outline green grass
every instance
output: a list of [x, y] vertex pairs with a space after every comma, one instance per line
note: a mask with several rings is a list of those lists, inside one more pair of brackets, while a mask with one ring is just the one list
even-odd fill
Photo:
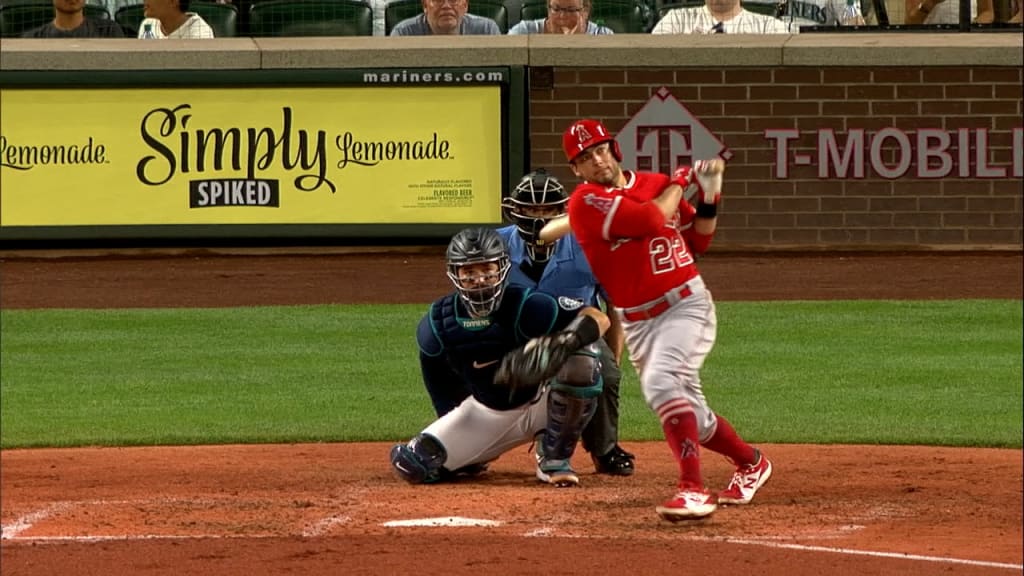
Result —
[[[396, 440], [409, 438], [431, 421], [433, 413], [419, 378], [414, 330], [424, 305], [260, 307], [227, 309], [31, 310], [0, 311], [0, 447], [187, 444]], [[760, 442], [916, 444], [1021, 448], [1022, 442], [1022, 301], [934, 301], [930, 302], [855, 301], [838, 302], [719, 303], [719, 340], [703, 371], [706, 394], [713, 408], [731, 420], [748, 440]], [[628, 365], [622, 387], [621, 437], [626, 440], [660, 439], [660, 425], [643, 403], [636, 374]]]

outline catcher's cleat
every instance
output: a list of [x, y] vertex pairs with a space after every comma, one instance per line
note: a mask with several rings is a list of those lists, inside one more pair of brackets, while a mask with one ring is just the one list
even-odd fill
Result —
[[671, 522], [701, 519], [710, 515], [718, 508], [712, 493], [702, 488], [681, 488], [673, 498], [656, 508], [657, 513], [664, 519]]
[[750, 503], [758, 489], [762, 487], [772, 475], [773, 469], [771, 462], [758, 451], [757, 453], [758, 459], [756, 463], [752, 465], [739, 467], [734, 474], [728, 487], [723, 491], [719, 493], [718, 500], [721, 504], [742, 505]]
[[543, 448], [543, 442], [538, 438], [535, 442], [535, 458], [537, 463], [536, 476], [540, 481], [559, 487], [574, 487], [579, 485], [579, 478], [572, 468], [569, 459], [560, 460], [562, 459], [545, 458]]
[[618, 476], [629, 476], [633, 474], [635, 470], [634, 460], [635, 456], [631, 453], [625, 451], [619, 445], [615, 445], [608, 453], [602, 456], [597, 456], [591, 455], [597, 473]]
[[539, 459], [536, 472], [537, 478], [541, 481], [559, 487], [574, 487], [579, 485], [579, 478], [572, 468], [570, 464], [569, 460]]

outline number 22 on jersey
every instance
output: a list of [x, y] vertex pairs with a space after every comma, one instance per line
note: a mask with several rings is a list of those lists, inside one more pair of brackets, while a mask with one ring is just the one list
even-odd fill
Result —
[[677, 235], [671, 238], [657, 237], [650, 239], [649, 250], [652, 273], [656, 275], [668, 273], [674, 270], [683, 268], [693, 263], [693, 258], [687, 249], [685, 243], [680, 236]]

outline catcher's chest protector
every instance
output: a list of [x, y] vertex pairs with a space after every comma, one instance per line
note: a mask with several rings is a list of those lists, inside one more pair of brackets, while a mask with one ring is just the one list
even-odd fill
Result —
[[[480, 326], [465, 326], [456, 318], [455, 297], [444, 299], [442, 305], [431, 308], [432, 322], [444, 347], [445, 353], [460, 365], [454, 367], [461, 372], [471, 367], [472, 362], [484, 363], [502, 358], [506, 352], [516, 347], [513, 326], [500, 315], [500, 310], [489, 318], [489, 322], [479, 320]], [[463, 322], [468, 320], [471, 324], [475, 321], [464, 317]]]
[[517, 392], [510, 400], [508, 388], [493, 385], [495, 374], [505, 354], [521, 345], [516, 338], [515, 319], [508, 311], [519, 309], [522, 293], [517, 290], [510, 290], [505, 296], [502, 307], [491, 316], [489, 325], [471, 329], [462, 325], [456, 317], [455, 295], [444, 299], [441, 304], [431, 307], [431, 321], [444, 347], [445, 353], [453, 370], [463, 376], [473, 395], [480, 401], [493, 409], [506, 410], [529, 402], [537, 391], [525, 389]]

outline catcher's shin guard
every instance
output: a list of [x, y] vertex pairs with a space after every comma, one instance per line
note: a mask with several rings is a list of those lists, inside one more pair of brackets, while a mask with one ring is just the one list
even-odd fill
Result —
[[441, 479], [442, 467], [447, 457], [445, 448], [435, 437], [425, 434], [421, 434], [405, 445], [400, 444], [392, 447], [390, 454], [391, 464], [396, 473], [403, 479], [411, 484], [432, 483]]
[[547, 404], [548, 421], [543, 440], [543, 450], [546, 458], [560, 460], [570, 459], [583, 431], [595, 412], [602, 385], [596, 353], [588, 347], [585, 351], [572, 356], [551, 384]]

